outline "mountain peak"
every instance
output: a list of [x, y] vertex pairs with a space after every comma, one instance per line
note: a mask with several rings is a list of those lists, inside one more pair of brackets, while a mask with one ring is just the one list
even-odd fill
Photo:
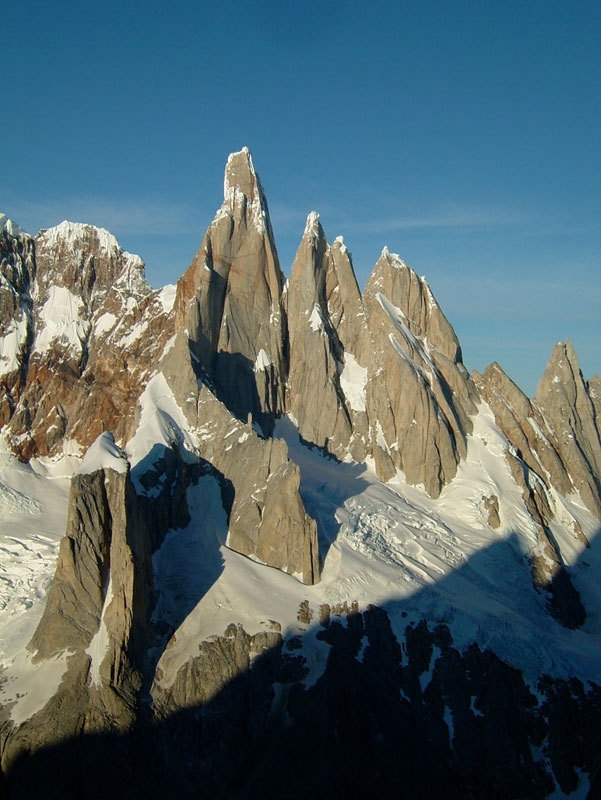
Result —
[[11, 236], [16, 237], [20, 235], [26, 235], [26, 231], [25, 231], [4, 213], [0, 213], [0, 231], [5, 231]]
[[316, 211], [311, 211], [307, 217], [304, 233], [305, 237], [309, 236], [311, 239], [316, 240], [323, 236], [323, 230], [320, 221], [320, 214]]
[[224, 183], [224, 200], [228, 199], [233, 190], [237, 190], [249, 199], [253, 199], [256, 194], [260, 192], [260, 186], [257, 174], [254, 168], [251, 154], [247, 147], [243, 147], [241, 151], [231, 153], [228, 158], [225, 170]]
[[537, 389], [537, 399], [544, 394], [552, 384], [556, 386], [559, 384], [563, 384], [567, 381], [570, 385], [580, 373], [580, 369], [577, 355], [573, 346], [570, 340], [567, 338], [565, 342], [558, 342], [554, 347], [546, 366], [545, 371]]
[[64, 220], [58, 225], [41, 231], [38, 235], [49, 246], [56, 246], [60, 241], [72, 246], [76, 244], [88, 248], [93, 241], [98, 248], [108, 254], [119, 253], [121, 249], [117, 240], [108, 230], [88, 224]]

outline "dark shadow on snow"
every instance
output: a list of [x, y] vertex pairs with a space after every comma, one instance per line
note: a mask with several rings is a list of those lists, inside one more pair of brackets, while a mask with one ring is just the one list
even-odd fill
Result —
[[[366, 469], [364, 464], [343, 462], [317, 446], [303, 440], [293, 422], [287, 417], [282, 417], [277, 423], [274, 435], [285, 440], [288, 446], [289, 456], [299, 467], [301, 472], [300, 495], [307, 512], [317, 523], [318, 530], [320, 559], [324, 562], [331, 546], [337, 537], [342, 523], [336, 516], [336, 512], [347, 500], [368, 488], [369, 484], [362, 476]], [[336, 463], [335, 478], [332, 469], [332, 462]]]
[[153, 572], [160, 581], [150, 629], [152, 637], [144, 670], [148, 678], [144, 690], [148, 690], [158, 661], [172, 635], [218, 579], [223, 571], [223, 559], [219, 548], [225, 541], [228, 521], [234, 498], [234, 485], [208, 461], [197, 457], [191, 458], [180, 443], [169, 447], [157, 443], [132, 471], [132, 478], [137, 491], [137, 501], [151, 538], [153, 555]]
[[[494, 594], [494, 581], [514, 581], [520, 591], [520, 552], [514, 540], [493, 543], [438, 583], [409, 598], [364, 610], [311, 609], [321, 619], [300, 635], [265, 640], [247, 635], [239, 626], [230, 626], [222, 638], [199, 644], [198, 654], [187, 666], [187, 696], [207, 694], [207, 701], [186, 706], [175, 689], [161, 694], [162, 715], [139, 714], [135, 728], [123, 734], [79, 735], [59, 745], [20, 755], [6, 778], [11, 800], [30, 798], [201, 798], [412, 798], [466, 798], [541, 799], [558, 790], [566, 797], [579, 786], [579, 772], [589, 772], [601, 750], [601, 687], [574, 679], [559, 679], [541, 675], [535, 697], [521, 674], [486, 647], [486, 630], [478, 631], [479, 644], [454, 645], [454, 627], [461, 631], [461, 606], [448, 606], [448, 597], [465, 598], [466, 587], [474, 583]], [[233, 653], [246, 664], [228, 681], [217, 680], [224, 657], [231, 666]], [[308, 654], [321, 647], [325, 666], [319, 676], [312, 675]], [[492, 566], [513, 561], [503, 575], [489, 574]], [[508, 618], [503, 636], [512, 636], [512, 622]], [[585, 631], [568, 633], [585, 643]], [[595, 784], [588, 797], [597, 798]]]

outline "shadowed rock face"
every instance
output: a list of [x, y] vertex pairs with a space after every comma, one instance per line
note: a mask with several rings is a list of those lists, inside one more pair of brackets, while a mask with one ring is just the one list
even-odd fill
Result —
[[10, 419], [19, 400], [25, 384], [28, 357], [34, 330], [31, 288], [35, 278], [35, 250], [33, 238], [18, 231], [11, 226], [0, 225], [0, 340], [4, 340], [0, 358], [0, 426], [5, 425]]
[[[452, 628], [419, 621], [395, 633], [386, 610], [372, 606], [362, 613], [323, 608], [316, 638], [328, 652], [323, 672], [316, 681], [307, 682], [309, 667], [299, 638], [284, 637], [276, 628], [250, 636], [241, 625], [230, 625], [223, 635], [201, 643], [197, 654], [184, 664], [169, 687], [157, 680], [152, 688], [151, 720], [144, 718], [125, 735], [82, 735], [7, 761], [8, 784], [15, 797], [36, 796], [44, 786], [50, 798], [101, 798], [113, 787], [127, 787], [130, 796], [280, 798], [284, 789], [292, 798], [367, 796], [374, 792], [381, 797], [465, 798], [469, 797], [544, 798], [558, 791], [566, 796], [580, 786], [579, 773], [589, 773], [601, 748], [601, 687], [542, 676], [533, 695], [520, 672], [476, 644], [460, 649], [453, 643]], [[290, 780], [299, 762], [304, 767]]]
[[231, 488], [232, 496], [228, 511], [228, 531], [227, 544], [230, 548], [261, 562], [294, 575], [303, 583], [312, 584], [319, 580], [320, 568], [316, 523], [306, 512], [299, 493], [300, 474], [297, 466], [289, 461], [287, 447], [284, 440], [260, 437], [250, 423], [244, 424], [236, 419], [210, 388], [198, 381], [192, 363], [186, 335], [180, 332], [162, 362], [161, 368], [177, 400], [195, 429], [200, 431], [198, 455], [214, 467]]

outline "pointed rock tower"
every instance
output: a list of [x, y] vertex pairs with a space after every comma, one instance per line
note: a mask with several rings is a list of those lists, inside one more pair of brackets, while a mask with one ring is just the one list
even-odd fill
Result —
[[349, 255], [341, 238], [336, 239], [332, 247], [328, 244], [317, 213], [313, 211], [308, 218], [304, 233], [293, 264], [286, 297], [290, 350], [290, 365], [287, 408], [297, 422], [300, 436], [306, 441], [316, 445], [335, 455], [343, 457], [349, 449], [356, 459], [364, 458], [367, 427], [365, 411], [365, 389], [367, 369], [361, 366], [355, 355], [365, 350], [364, 339], [367, 335], [363, 304]]
[[591, 397], [589, 385], [582, 376], [577, 356], [570, 340], [555, 346], [537, 390], [535, 402], [547, 420], [555, 438], [558, 452], [585, 504], [597, 517], [601, 519], [601, 487], [598, 477], [601, 473], [601, 433], [599, 429], [595, 403]]
[[384, 248], [365, 289], [364, 299], [373, 346], [367, 393], [367, 409], [372, 435], [373, 454], [380, 479], [388, 480], [397, 468], [404, 472], [409, 482], [424, 485], [430, 495], [437, 497], [443, 486], [455, 476], [457, 465], [466, 452], [466, 435], [473, 429], [469, 416], [476, 411], [477, 391], [463, 364], [458, 339], [426, 283], [396, 255]]
[[244, 421], [251, 415], [266, 435], [272, 432], [275, 416], [283, 411], [286, 361], [284, 347], [285, 335], [282, 308], [283, 279], [276, 250], [266, 200], [247, 148], [229, 156], [225, 172], [223, 203], [206, 233], [192, 264], [179, 281], [176, 300], [176, 325], [178, 330], [186, 329], [190, 346], [200, 373], [213, 384], [219, 396], [235, 416]]

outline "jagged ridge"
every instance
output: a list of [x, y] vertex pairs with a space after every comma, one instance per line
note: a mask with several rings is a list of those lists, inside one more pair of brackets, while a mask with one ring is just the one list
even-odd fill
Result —
[[[63, 689], [31, 725], [40, 741], [52, 710], [64, 703], [72, 708], [60, 735], [88, 726], [106, 729], [108, 708], [123, 730], [133, 723], [140, 696], [149, 691], [158, 714], [165, 681], [183, 682], [186, 698], [195, 697], [183, 620], [149, 619], [152, 605], [150, 551], [159, 554], [170, 532], [185, 528], [195, 517], [190, 498], [195, 486], [216, 486], [225, 520], [214, 526], [232, 550], [293, 575], [306, 585], [318, 582], [337, 528], [318, 493], [308, 490], [301, 455], [291, 452], [276, 425], [286, 413], [296, 438], [339, 463], [339, 470], [358, 462], [371, 462], [380, 480], [403, 479], [445, 503], [457, 474], [468, 469], [470, 444], [477, 438], [491, 451], [480, 429], [485, 400], [496, 417], [491, 434], [507, 466], [484, 473], [476, 517], [487, 533], [509, 531], [516, 504], [502, 493], [511, 485], [522, 498], [516, 523], [522, 554], [528, 558], [535, 588], [545, 593], [549, 612], [568, 629], [582, 625], [587, 613], [570, 577], [574, 549], [588, 547], [591, 522], [575, 505], [581, 501], [598, 520], [601, 516], [598, 379], [584, 381], [570, 343], [556, 347], [535, 398], [529, 401], [494, 364], [481, 376], [467, 374], [458, 341], [427, 284], [385, 247], [362, 296], [349, 255], [340, 236], [330, 246], [317, 213], [310, 214], [287, 285], [280, 269], [266, 201], [247, 149], [227, 159], [223, 203], [175, 292], [152, 292], [144, 281], [142, 261], [121, 251], [115, 239], [103, 230], [67, 222], [34, 238], [3, 222], [0, 321], [4, 344], [3, 434], [21, 458], [66, 452], [72, 440], [85, 449], [109, 428], [127, 452], [134, 478], [110, 465], [73, 480], [70, 518], [46, 612], [30, 646], [42, 661], [73, 651]], [[130, 524], [140, 539], [128, 578], [112, 576], [118, 560], [111, 554]], [[393, 540], [376, 513], [354, 544], [364, 553], [379, 553], [379, 535], [389, 548]], [[443, 564], [454, 564], [455, 532], [432, 516], [430, 536], [441, 537]], [[90, 648], [102, 639], [107, 657], [95, 663]], [[10, 733], [9, 762], [19, 750], [21, 733]], [[112, 592], [119, 581], [128, 585], [116, 605]], [[212, 535], [213, 517], [202, 522], [204, 537]], [[158, 655], [147, 661], [143, 651], [150, 641]], [[407, 557], [401, 546], [395, 568]]]

